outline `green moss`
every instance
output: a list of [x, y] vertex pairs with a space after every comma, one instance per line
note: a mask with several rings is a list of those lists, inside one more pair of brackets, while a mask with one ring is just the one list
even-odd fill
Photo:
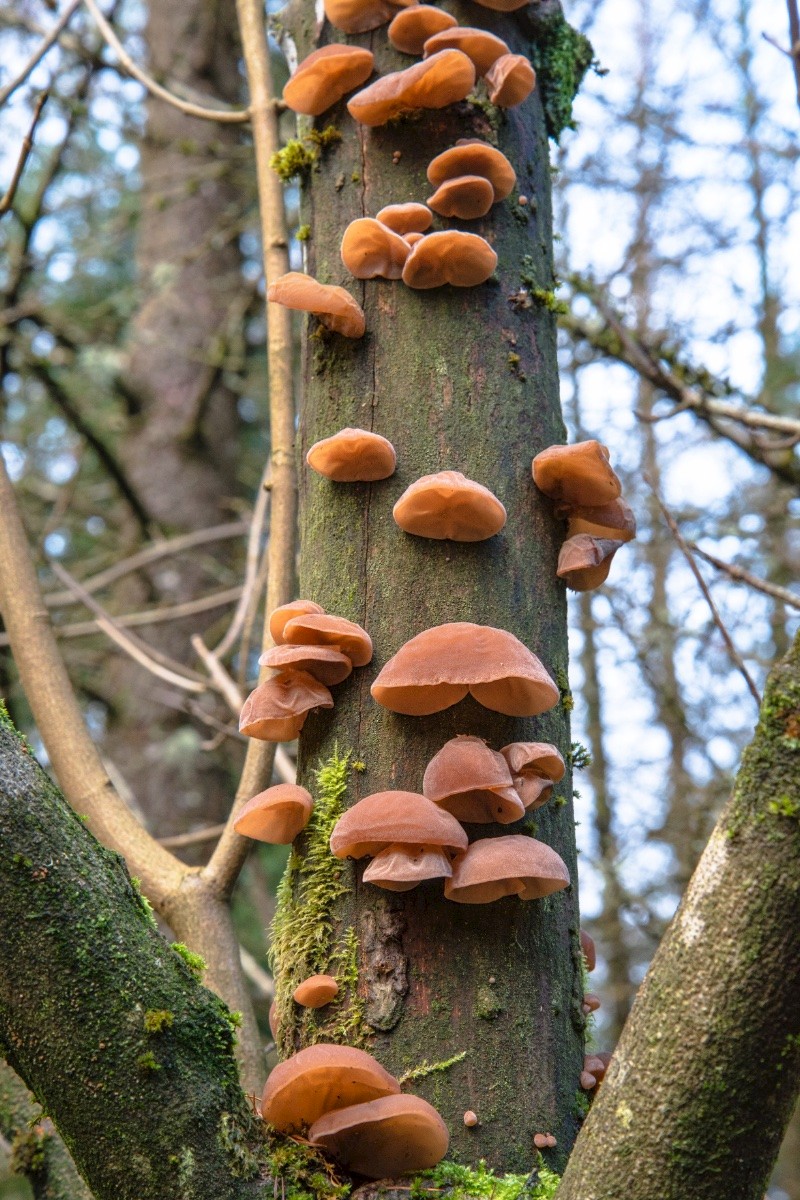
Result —
[[146, 1073], [160, 1071], [163, 1065], [159, 1063], [152, 1051], [147, 1051], [137, 1057], [136, 1061], [136, 1065], [139, 1070]]
[[340, 130], [332, 125], [328, 125], [322, 130], [311, 129], [305, 136], [304, 140], [312, 144], [322, 150], [328, 149], [334, 145], [342, 141], [342, 135]]
[[573, 770], [580, 770], [588, 768], [592, 762], [592, 757], [590, 752], [586, 746], [579, 742], [572, 742], [568, 759]]
[[333, 126], [329, 126], [322, 130], [312, 130], [300, 139], [290, 139], [283, 148], [272, 155], [269, 164], [272, 170], [276, 172], [284, 183], [305, 176], [315, 165], [324, 151], [341, 140], [341, 132]]
[[484, 1020], [494, 1020], [504, 1012], [503, 1006], [496, 994], [489, 986], [478, 987], [474, 1008], [474, 1016]]
[[555, 1195], [561, 1178], [546, 1167], [538, 1155], [537, 1164], [529, 1174], [510, 1174], [499, 1177], [487, 1168], [482, 1159], [474, 1169], [451, 1162], [444, 1161], [430, 1171], [423, 1172], [414, 1177], [410, 1189], [411, 1200], [421, 1200], [430, 1194], [446, 1190], [449, 1200], [466, 1200], [473, 1197], [483, 1200], [548, 1200]]
[[555, 681], [559, 689], [561, 696], [561, 702], [565, 711], [569, 712], [574, 709], [574, 701], [569, 684], [568, 676], [566, 670], [559, 666], [555, 671]]
[[410, 1082], [425, 1078], [432, 1074], [445, 1071], [464, 1060], [467, 1055], [467, 1051], [463, 1051], [447, 1059], [433, 1064], [424, 1061], [418, 1066], [408, 1070], [399, 1077], [398, 1081], [402, 1086]]
[[147, 1033], [152, 1034], [158, 1034], [172, 1026], [174, 1022], [174, 1014], [168, 1010], [147, 1010], [144, 1015], [144, 1028]]
[[545, 21], [537, 22], [538, 36], [532, 47], [530, 57], [535, 68], [549, 136], [557, 141], [565, 128], [574, 128], [572, 106], [583, 79], [593, 60], [593, 49], [588, 39], [570, 26], [560, 11]]
[[299, 226], [295, 234], [296, 241], [305, 242], [311, 239], [311, 228], [308, 224], [304, 224]]
[[773, 815], [790, 818], [800, 819], [800, 801], [794, 800], [789, 795], [783, 795], [777, 799], [769, 801], [767, 805], [768, 812]]
[[332, 1165], [308, 1144], [297, 1142], [277, 1135], [267, 1127], [266, 1162], [268, 1174], [274, 1182], [274, 1193], [281, 1196], [283, 1200], [345, 1200], [352, 1188], [351, 1183], [337, 1176]]
[[131, 884], [135, 892], [141, 908], [154, 928], [158, 928], [152, 905], [147, 897], [142, 893], [140, 880], [136, 877], [131, 877]]
[[[340, 932], [333, 915], [337, 901], [349, 892], [351, 867], [331, 854], [329, 843], [333, 827], [344, 811], [351, 754], [340, 755], [337, 748], [330, 759], [317, 770], [315, 805], [303, 836], [303, 853], [293, 850], [278, 890], [276, 913], [272, 924], [270, 959], [276, 981], [276, 1009], [279, 1027], [279, 1048], [284, 1055], [292, 1052], [297, 1033], [306, 1045], [322, 1039], [355, 1045], [364, 1042], [370, 1033], [364, 1022], [363, 1003], [358, 994], [358, 937], [353, 927]], [[298, 984], [310, 975], [324, 972], [337, 978], [340, 990], [336, 1000], [317, 1013], [297, 1008], [291, 997]]]
[[8, 1166], [10, 1173], [29, 1177], [40, 1173], [45, 1170], [47, 1163], [46, 1147], [49, 1136], [41, 1126], [37, 1125], [33, 1128], [18, 1131], [12, 1140], [8, 1162]]
[[202, 956], [189, 950], [189, 948], [183, 943], [177, 942], [171, 944], [171, 949], [177, 953], [184, 961], [189, 970], [196, 979], [200, 980], [206, 968], [206, 964]]
[[356, 184], [361, 182], [361, 176], [360, 171], [354, 170], [351, 175], [351, 181]]
[[574, 1113], [577, 1118], [582, 1121], [588, 1114], [590, 1107], [590, 1101], [587, 1093], [581, 1089], [578, 1089], [575, 1094], [573, 1108]]

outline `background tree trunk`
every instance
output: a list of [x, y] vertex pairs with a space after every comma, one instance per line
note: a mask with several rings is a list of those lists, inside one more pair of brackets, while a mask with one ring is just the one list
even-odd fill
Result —
[[[564, 587], [555, 579], [556, 555], [564, 531], [531, 481], [530, 458], [548, 445], [565, 440], [558, 399], [554, 316], [534, 291], [547, 299], [553, 286], [549, 159], [542, 101], [537, 91], [527, 103], [504, 114], [479, 99], [372, 130], [354, 125], [343, 106], [327, 115], [343, 136], [310, 177], [302, 212], [311, 229], [307, 270], [324, 282], [348, 285], [366, 309], [368, 334], [358, 343], [314, 335], [307, 341], [300, 450], [347, 425], [370, 428], [392, 440], [399, 456], [392, 479], [372, 485], [334, 485], [304, 469], [301, 478], [301, 594], [369, 629], [376, 657], [335, 692], [336, 712], [309, 718], [300, 741], [300, 777], [315, 792], [314, 769], [345, 751], [364, 764], [347, 778], [346, 804], [386, 788], [420, 791], [425, 764], [455, 734], [478, 734], [496, 748], [514, 740], [549, 740], [569, 755], [569, 698], [539, 719], [515, 720], [490, 712], [470, 700], [428, 719], [391, 715], [372, 700], [368, 689], [378, 670], [403, 642], [431, 625], [464, 620], [509, 629], [535, 651], [565, 690], [567, 658]], [[584, 1047], [574, 837], [569, 777], [554, 800], [524, 823], [565, 857], [574, 883], [569, 891], [532, 904], [509, 899], [487, 906], [462, 906], [443, 900], [441, 885], [424, 886], [400, 897], [360, 885], [362, 866], [347, 868], [341, 893], [325, 911], [331, 921], [327, 947], [291, 934], [311, 887], [297, 859], [282, 899], [276, 955], [283, 1054], [310, 1040], [337, 1038], [342, 1013], [299, 1026], [289, 996], [308, 966], [338, 968], [357, 937], [360, 1017], [349, 1022], [396, 1074], [463, 1054], [461, 1061], [413, 1086], [437, 1105], [452, 1132], [452, 1151], [462, 1161], [483, 1158], [500, 1170], [529, 1170], [534, 1132], [551, 1130], [559, 1139], [550, 1161], [562, 1164], [577, 1129], [575, 1097]], [[393, 202], [425, 199], [427, 162], [462, 136], [495, 141], [518, 168], [517, 189], [483, 220], [464, 227], [490, 237], [500, 258], [496, 278], [478, 288], [414, 292], [398, 282], [353, 283], [342, 266], [338, 251], [346, 224]], [[390, 507], [416, 477], [454, 468], [496, 491], [509, 513], [508, 527], [491, 541], [469, 545], [415, 538], [398, 531]], [[532, 58], [536, 51], [515, 18], [455, 6], [463, 24], [480, 23]], [[409, 65], [379, 30], [356, 40], [374, 50], [379, 73]], [[519, 827], [472, 826], [473, 837], [521, 832]], [[306, 839], [305, 855], [325, 854], [322, 830]], [[313, 48], [307, 25], [296, 26], [301, 57]], [[478, 1128], [465, 1130], [461, 1115], [471, 1107], [481, 1119]]]

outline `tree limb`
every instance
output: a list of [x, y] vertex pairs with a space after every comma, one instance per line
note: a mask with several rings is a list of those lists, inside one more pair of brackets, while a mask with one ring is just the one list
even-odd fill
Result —
[[741, 582], [793, 608], [800, 609], [800, 595], [787, 588], [774, 584], [762, 579], [736, 564], [726, 562], [709, 553], [695, 543], [688, 543], [691, 550], [710, 564], [726, 574], [734, 581]]
[[0, 90], [0, 107], [4, 106], [13, 93], [22, 85], [49, 50], [59, 39], [82, 0], [71, 0], [64, 11], [52, 27], [44, 36], [35, 50], [15, 78]]
[[606, 1077], [574, 1149], [558, 1193], [559, 1200], [586, 1200], [590, 1197], [632, 1200], [720, 1200], [760, 1200], [800, 1089], [800, 651], [800, 635], [788, 656], [774, 669], [768, 681], [753, 742], [745, 752], [732, 797], [718, 821], [683, 900], [641, 988]]
[[44, 91], [37, 99], [29, 128], [23, 140], [11, 180], [6, 191], [0, 199], [0, 218], [12, 208], [15, 196], [31, 151], [33, 147], [33, 138], [43, 109], [48, 99], [48, 92]]
[[14, 1071], [0, 1059], [0, 1138], [5, 1144], [3, 1148], [9, 1156], [11, 1169], [15, 1175], [25, 1176], [29, 1180], [35, 1200], [92, 1200], [91, 1195], [80, 1177], [62, 1140], [56, 1132], [52, 1122], [44, 1113]]

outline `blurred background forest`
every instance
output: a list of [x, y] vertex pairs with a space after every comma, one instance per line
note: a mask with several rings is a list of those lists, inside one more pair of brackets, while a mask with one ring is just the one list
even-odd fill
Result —
[[[593, 43], [597, 61], [574, 107], [575, 126], [552, 151], [556, 212], [562, 390], [570, 437], [605, 441], [639, 523], [639, 538], [617, 556], [607, 585], [571, 599], [574, 735], [592, 760], [577, 777], [583, 923], [598, 942], [596, 1046], [612, 1049], [634, 994], [699, 855], [754, 724], [757, 707], [655, 498], [661, 493], [697, 560], [745, 667], [759, 689], [771, 662], [788, 648], [800, 607], [790, 590], [799, 563], [800, 192], [798, 83], [790, 57], [786, 0], [570, 0], [566, 15]], [[269, 514], [263, 474], [268, 444], [263, 304], [255, 190], [246, 125], [200, 121], [152, 99], [120, 66], [84, 5], [46, 0], [6, 0], [0, 10], [1, 180], [8, 182], [38, 94], [50, 92], [12, 209], [0, 221], [0, 447], [19, 494], [71, 675], [113, 780], [150, 828], [193, 862], [202, 862], [230, 805], [244, 749], [232, 713], [255, 672]], [[116, 0], [105, 12], [129, 56], [184, 99], [241, 105], [242, 83], [231, 0]], [[259, 846], [239, 881], [235, 910], [248, 975], [264, 1019], [270, 996], [266, 936], [285, 850]], [[770, 1194], [774, 1200], [800, 1200], [800, 1114], [790, 1130]], [[0, 632], [0, 693], [41, 754], [3, 636]], [[45, 33], [70, 13], [53, 47], [20, 88], [12, 86]], [[209, 676], [209, 649], [235, 683]], [[767, 591], [741, 581], [737, 569], [766, 582]]]

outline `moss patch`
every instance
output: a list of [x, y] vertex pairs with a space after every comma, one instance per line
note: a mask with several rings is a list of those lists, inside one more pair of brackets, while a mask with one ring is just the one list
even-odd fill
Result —
[[420, 1200], [433, 1192], [446, 1190], [450, 1200], [466, 1200], [469, 1196], [486, 1200], [548, 1200], [555, 1195], [561, 1178], [548, 1169], [537, 1155], [538, 1163], [529, 1174], [510, 1174], [499, 1176], [487, 1168], [485, 1162], [481, 1161], [476, 1168], [472, 1169], [447, 1161], [441, 1163], [433, 1170], [421, 1173], [414, 1178], [410, 1190], [411, 1200]]
[[406, 1084], [429, 1076], [435, 1073], [446, 1071], [466, 1058], [468, 1051], [463, 1051], [449, 1058], [432, 1064], [425, 1061], [418, 1066], [408, 1070], [401, 1075], [398, 1080], [402, 1087]]
[[341, 132], [333, 126], [329, 126], [322, 130], [312, 130], [301, 138], [290, 139], [285, 146], [271, 156], [269, 166], [286, 184], [296, 178], [302, 178], [314, 167], [323, 152], [341, 140]]
[[530, 57], [536, 70], [545, 116], [548, 135], [557, 141], [565, 128], [574, 128], [572, 106], [583, 79], [594, 58], [593, 48], [589, 40], [570, 25], [560, 11], [545, 22], [538, 23], [537, 38], [532, 47]]

